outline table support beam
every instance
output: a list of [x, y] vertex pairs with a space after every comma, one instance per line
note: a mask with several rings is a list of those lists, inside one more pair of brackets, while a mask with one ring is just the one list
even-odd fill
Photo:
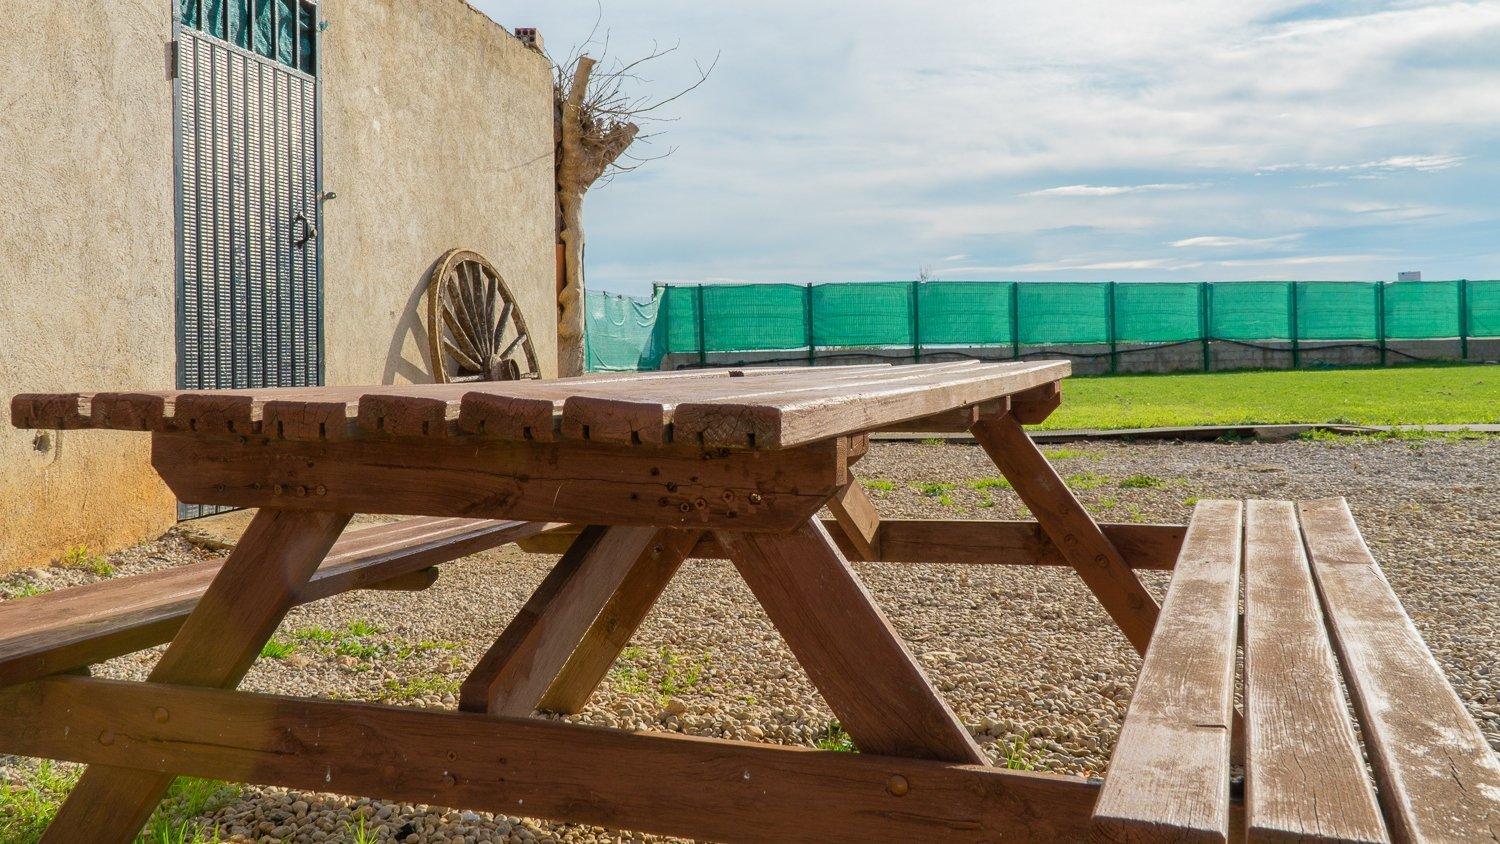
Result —
[[957, 717], [940, 697], [820, 522], [811, 520], [789, 535], [716, 533], [720, 542], [801, 665], [861, 752], [985, 765], [988, 760]]
[[1137, 651], [1144, 655], [1159, 613], [1158, 605], [1116, 549], [1026, 433], [1017, 417], [1010, 415], [981, 420], [970, 430], [1066, 559], [1072, 565]]
[[493, 715], [530, 716], [604, 607], [640, 560], [650, 557], [658, 529], [649, 527], [592, 527], [583, 531], [463, 683], [460, 690], [460, 708], [472, 712], [487, 712]]
[[[1071, 841], [1084, 840], [1099, 786], [1082, 778], [921, 760], [824, 751], [671, 734], [631, 732], [530, 718], [508, 718], [372, 704], [69, 677], [54, 677], [0, 690], [0, 752], [92, 763], [109, 763], [225, 780], [376, 797], [390, 801], [454, 806], [724, 842], [807, 841], [832, 842], [909, 841]], [[95, 738], [107, 730], [117, 740], [103, 745]], [[89, 833], [72, 841], [100, 840]]]
[[655, 536], [589, 628], [541, 700], [538, 709], [572, 714], [582, 710], [623, 649], [628, 643], [700, 537], [700, 532], [688, 530], [660, 530]]
[[858, 479], [851, 476], [850, 480], [834, 493], [827, 506], [845, 537], [853, 547], [857, 558], [865, 560], [880, 560], [879, 539], [880, 517]]
[[[263, 509], [257, 513], [239, 543], [149, 676], [149, 683], [222, 688], [237, 686], [344, 528], [351, 514]], [[131, 843], [174, 779], [174, 774], [98, 765], [86, 770], [42, 838], [44, 844], [70, 844], [78, 841]], [[116, 736], [108, 730], [94, 733], [101, 744], [112, 744]]]

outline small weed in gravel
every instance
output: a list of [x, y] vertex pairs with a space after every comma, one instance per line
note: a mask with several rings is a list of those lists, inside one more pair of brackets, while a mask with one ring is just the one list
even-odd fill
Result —
[[9, 842], [36, 842], [51, 821], [62, 801], [77, 780], [78, 774], [61, 771], [49, 760], [43, 760], [28, 778], [28, 785], [0, 784], [0, 839]]
[[347, 624], [346, 629], [348, 635], [356, 637], [375, 635], [382, 632], [381, 628], [369, 622], [359, 619], [355, 619]]
[[659, 651], [659, 658], [665, 670], [657, 685], [658, 690], [663, 697], [677, 696], [696, 687], [702, 679], [702, 673], [712, 657], [712, 653], [707, 653], [695, 660], [687, 661], [664, 644]]
[[1087, 456], [1087, 453], [1078, 449], [1062, 448], [1042, 449], [1043, 455], [1050, 460], [1058, 460], [1075, 459]]
[[1147, 489], [1164, 487], [1167, 483], [1160, 478], [1151, 475], [1141, 474], [1137, 474], [1128, 477], [1118, 482], [1121, 488]]
[[1118, 504], [1118, 498], [1114, 496], [1102, 496], [1097, 503], [1097, 507], [1102, 510], [1109, 510], [1115, 508]]
[[1183, 499], [1183, 505], [1191, 507], [1195, 506], [1203, 499], [1199, 496], [1190, 496]]
[[1018, 770], [1031, 771], [1036, 770], [1036, 754], [1028, 745], [1026, 739], [1018, 736], [1012, 738], [1006, 747], [1006, 757], [1004, 763], [1004, 767], [1011, 770]]
[[87, 546], [81, 545], [70, 548], [57, 561], [58, 565], [65, 568], [89, 571], [99, 576], [108, 577], [112, 575], [114, 571], [113, 567], [104, 556], [94, 553]]
[[816, 738], [815, 745], [818, 749], [830, 751], [847, 752], [858, 752], [854, 745], [850, 736], [837, 721], [829, 722], [822, 732]]
[[178, 777], [173, 783], [166, 796], [143, 830], [142, 839], [149, 844], [214, 844], [222, 840], [221, 832], [215, 828], [205, 829], [192, 819], [215, 811], [238, 798], [241, 792], [239, 787], [221, 781], [194, 777]]
[[294, 640], [327, 644], [338, 641], [341, 636], [339, 632], [326, 628], [314, 626], [291, 631], [290, 636]]
[[948, 442], [944, 438], [938, 437], [930, 437], [928, 438], [924, 438], [920, 441], [922, 445], [935, 446], [943, 446]]
[[987, 509], [992, 508], [996, 503], [988, 493], [981, 493], [979, 497], [979, 507]]
[[357, 639], [349, 638], [339, 642], [334, 651], [336, 655], [352, 657], [359, 660], [367, 660], [372, 659], [380, 655], [384, 649], [379, 645], [362, 642]]
[[30, 581], [23, 581], [18, 584], [11, 586], [7, 586], [3, 588], [3, 598], [8, 599], [23, 598], [42, 594], [48, 590], [42, 588]]
[[1066, 481], [1068, 486], [1076, 490], [1086, 490], [1098, 488], [1108, 482], [1108, 477], [1092, 472], [1083, 472], [1070, 475]]
[[296, 651], [296, 643], [276, 639], [272, 639], [263, 646], [260, 654], [262, 658], [279, 659], [285, 659]]
[[1008, 480], [1002, 477], [985, 477], [968, 482], [967, 486], [972, 489], [977, 490], [1004, 489], [1010, 489], [1012, 486]]
[[886, 492], [895, 490], [897, 485], [894, 481], [879, 479], [862, 479], [861, 484], [868, 489]]
[[636, 664], [645, 657], [645, 650], [638, 646], [628, 646], [622, 650], [616, 664], [609, 672], [612, 687], [623, 694], [632, 695], [644, 693], [648, 686], [650, 675], [645, 669]]
[[922, 482], [915, 485], [915, 489], [923, 495], [927, 497], [937, 498], [951, 491], [956, 487], [952, 483], [932, 482]]

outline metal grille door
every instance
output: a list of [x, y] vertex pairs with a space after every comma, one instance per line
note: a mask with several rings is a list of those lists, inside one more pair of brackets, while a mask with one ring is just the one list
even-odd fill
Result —
[[[177, 335], [179, 389], [206, 389], [317, 385], [323, 381], [321, 256], [318, 241], [320, 182], [316, 77], [199, 32], [179, 27], [177, 44], [175, 141], [178, 183]], [[179, 515], [188, 519], [214, 510], [184, 504]]]

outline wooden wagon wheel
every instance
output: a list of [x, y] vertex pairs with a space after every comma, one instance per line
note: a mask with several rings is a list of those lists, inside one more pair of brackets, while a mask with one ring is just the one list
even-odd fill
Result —
[[536, 356], [524, 318], [509, 288], [494, 266], [476, 252], [455, 248], [445, 254], [431, 275], [428, 286], [428, 325], [431, 356], [435, 379], [438, 383], [511, 380], [541, 377]]

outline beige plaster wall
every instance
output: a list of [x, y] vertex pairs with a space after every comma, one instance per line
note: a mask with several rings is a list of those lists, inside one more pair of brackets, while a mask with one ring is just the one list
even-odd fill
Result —
[[332, 384], [423, 382], [431, 380], [425, 329], [425, 283], [433, 265], [448, 248], [463, 246], [480, 252], [495, 264], [519, 300], [544, 371], [555, 374], [555, 238], [551, 76], [549, 63], [461, 0], [323, 0], [321, 14], [330, 25], [323, 37], [324, 188], [338, 196], [324, 204], [327, 379]]
[[9, 426], [8, 403], [14, 392], [171, 387], [174, 378], [173, 209], [170, 84], [165, 71], [165, 46], [170, 37], [170, 5], [162, 0], [50, 0], [10, 10], [0, 20], [0, 398], [7, 409], [0, 430], [0, 570], [44, 564], [72, 546], [112, 549], [160, 532], [174, 521], [174, 502], [149, 467], [147, 437], [122, 433], [16, 431]]
[[[27, 5], [25, 14], [0, 16], [0, 399], [7, 409], [0, 430], [0, 571], [45, 564], [77, 544], [105, 552], [157, 535], [175, 521], [174, 500], [150, 469], [147, 437], [114, 432], [28, 432], [9, 428], [8, 401], [16, 392], [172, 388], [175, 376], [173, 165], [171, 143], [171, 86], [165, 71], [165, 47], [171, 32], [171, 0], [47, 0]], [[555, 372], [551, 85], [547, 62], [460, 0], [323, 0], [325, 179], [339, 197], [324, 206], [327, 379], [332, 384], [429, 380], [421, 296], [428, 270], [445, 249], [459, 244], [476, 249], [497, 264], [522, 302], [544, 367]]]

